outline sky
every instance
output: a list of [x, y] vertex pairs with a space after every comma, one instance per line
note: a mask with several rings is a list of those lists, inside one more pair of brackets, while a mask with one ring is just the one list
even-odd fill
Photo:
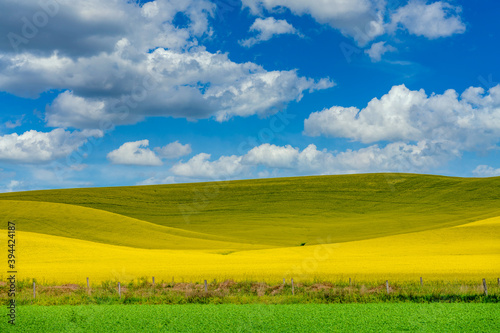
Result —
[[119, 0], [1, 0], [0, 5], [0, 192], [43, 189], [164, 184], [238, 179], [385, 172], [405, 172], [467, 177], [500, 176], [500, 34], [500, 2], [492, 0], [469, 1], [379, 0], [181, 0], [131, 1]]

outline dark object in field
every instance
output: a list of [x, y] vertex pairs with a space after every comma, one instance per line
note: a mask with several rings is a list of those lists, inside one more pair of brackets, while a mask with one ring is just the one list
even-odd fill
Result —
[[305, 246], [306, 243], [301, 243], [300, 246]]

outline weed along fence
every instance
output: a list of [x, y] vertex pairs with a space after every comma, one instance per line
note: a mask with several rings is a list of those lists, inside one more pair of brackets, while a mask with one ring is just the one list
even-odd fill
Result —
[[169, 304], [196, 303], [257, 303], [263, 300], [267, 303], [306, 302], [326, 303], [331, 302], [367, 302], [390, 301], [443, 302], [500, 302], [500, 278], [489, 280], [485, 278], [477, 281], [458, 282], [432, 281], [425, 282], [422, 276], [411, 282], [393, 282], [386, 280], [382, 282], [359, 282], [351, 278], [334, 282], [328, 281], [300, 282], [292, 278], [288, 280], [284, 278], [282, 283], [273, 284], [251, 281], [236, 282], [232, 280], [218, 281], [205, 279], [201, 282], [174, 282], [156, 281], [155, 277], [138, 279], [127, 283], [120, 281], [107, 281], [93, 284], [90, 276], [80, 285], [75, 284], [55, 285], [40, 284], [35, 281], [30, 284], [23, 281], [18, 282], [19, 295], [17, 300], [19, 304], [89, 304], [112, 303], [138, 303]]

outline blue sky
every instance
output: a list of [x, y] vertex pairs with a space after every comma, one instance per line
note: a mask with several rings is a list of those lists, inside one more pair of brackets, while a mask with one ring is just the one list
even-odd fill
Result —
[[134, 2], [127, 1], [7, 0], [0, 3], [0, 191], [99, 186], [137, 185], [288, 176], [380, 172], [410, 172], [470, 177], [500, 176], [500, 124], [499, 21], [500, 3], [493, 1], [354, 0], [349, 2], [337, 0], [312, 1], [296, 0], [205, 0]]

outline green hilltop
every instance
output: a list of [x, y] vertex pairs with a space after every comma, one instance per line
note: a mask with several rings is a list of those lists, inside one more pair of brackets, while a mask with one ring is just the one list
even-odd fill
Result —
[[[410, 174], [359, 174], [355, 175], [320, 176], [143, 186], [32, 191], [0, 194], [0, 208], [4, 212], [3, 219], [17, 220], [19, 230], [35, 232], [112, 244], [149, 248], [193, 249], [252, 249], [316, 244], [326, 242], [344, 242], [453, 226], [500, 215], [500, 178], [463, 178]], [[324, 235], [331, 235], [327, 240]]]

